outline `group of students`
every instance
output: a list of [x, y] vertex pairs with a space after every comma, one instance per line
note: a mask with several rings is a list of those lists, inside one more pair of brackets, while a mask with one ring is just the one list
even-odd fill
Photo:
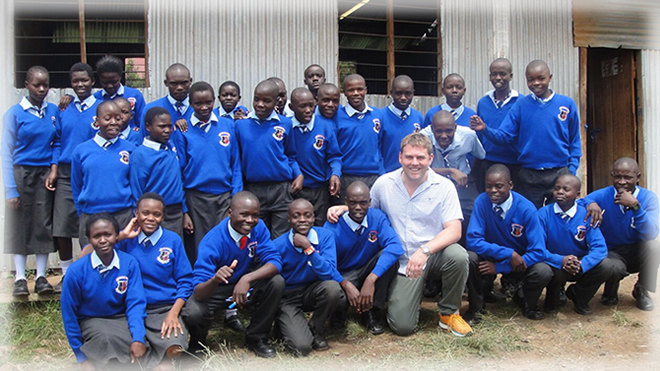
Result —
[[[85, 369], [114, 359], [166, 370], [185, 348], [192, 353], [203, 347], [215, 313], [225, 309], [225, 325], [246, 334], [246, 346], [263, 358], [276, 355], [268, 340], [272, 331], [296, 355], [327, 349], [325, 322], [341, 327], [351, 306], [372, 334], [384, 333], [379, 311], [386, 308], [388, 327], [401, 336], [415, 331], [424, 280], [438, 283], [439, 326], [460, 337], [470, 334], [489, 303], [504, 297], [492, 289], [496, 274], [501, 274], [502, 291], [519, 304], [526, 318], [539, 319], [558, 310], [567, 297], [578, 314], [591, 314], [589, 302], [604, 281], [603, 305], [617, 305], [619, 281], [631, 272], [641, 272], [633, 293], [639, 308], [652, 311], [658, 263], [658, 202], [655, 194], [636, 185], [641, 175], [634, 159], [619, 158], [612, 169], [613, 185], [578, 200], [581, 184], [575, 175], [581, 156], [579, 121], [574, 101], [549, 89], [552, 74], [544, 61], [531, 61], [524, 73], [531, 93], [525, 97], [509, 87], [513, 76], [510, 61], [500, 58], [490, 65], [491, 90], [479, 102], [476, 113], [461, 103], [466, 83], [459, 74], [449, 74], [442, 83], [445, 102], [423, 115], [412, 107], [415, 83], [407, 76], [396, 76], [391, 87], [392, 104], [379, 110], [366, 104], [367, 85], [361, 75], [349, 74], [342, 83], [348, 105], [340, 106], [340, 88], [326, 82], [323, 67], [311, 64], [304, 72], [305, 87], [292, 90], [289, 101], [284, 81], [273, 76], [255, 86], [252, 110], [240, 105], [240, 86], [230, 80], [220, 85], [217, 108], [214, 88], [206, 82], [193, 82], [189, 69], [177, 62], [166, 70], [167, 96], [147, 104], [138, 90], [120, 84], [124, 66], [118, 58], [107, 55], [96, 64], [96, 73], [85, 63], [77, 63], [69, 70], [74, 96], [64, 96], [59, 107], [46, 101], [49, 74], [44, 67], [32, 67], [25, 76], [28, 95], [5, 113], [2, 143], [3, 175], [6, 197], [5, 252], [14, 254], [16, 269], [14, 296], [28, 295], [25, 267], [26, 255], [37, 254], [36, 293], [45, 294], [61, 288], [62, 317], [70, 346]], [[45, 280], [47, 257], [57, 247], [64, 277], [55, 289]], [[236, 315], [236, 307], [254, 307], [247, 329]], [[80, 238], [83, 255], [72, 265], [72, 238]], [[461, 316], [458, 311], [464, 288], [468, 288], [469, 309]], [[537, 305], [544, 287], [547, 293], [542, 312]], [[102, 89], [92, 94], [96, 75]], [[576, 281], [565, 290], [566, 281]]]

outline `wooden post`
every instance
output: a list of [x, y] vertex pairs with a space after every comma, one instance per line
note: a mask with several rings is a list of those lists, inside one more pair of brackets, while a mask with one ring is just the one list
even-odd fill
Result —
[[581, 47], [579, 49], [579, 104], [580, 128], [580, 136], [581, 140], [582, 156], [578, 170], [578, 175], [580, 178], [582, 183], [581, 190], [581, 195], [587, 195], [588, 183], [588, 165], [587, 167], [588, 150], [587, 146], [588, 140], [588, 133], [586, 128], [587, 120], [587, 108], [588, 104], [587, 79], [588, 74], [587, 68], [588, 64], [587, 55], [587, 48]]
[[86, 40], [85, 21], [84, 4], [84, 0], [79, 0], [79, 30], [80, 46], [81, 62], [87, 63]]
[[437, 32], [437, 78], [438, 82], [437, 87], [437, 96], [439, 97], [443, 96], [442, 86], [443, 74], [443, 41], [441, 31], [441, 17], [442, 15], [441, 10], [442, 0], [437, 0], [437, 24], [436, 28]]
[[387, 66], [388, 95], [391, 90], [392, 83], [395, 77], [395, 61], [394, 38], [394, 31], [393, 8], [393, 0], [388, 0], [387, 3]]

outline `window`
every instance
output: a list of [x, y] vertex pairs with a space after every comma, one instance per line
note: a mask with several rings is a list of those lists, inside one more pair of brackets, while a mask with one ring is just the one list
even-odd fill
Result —
[[102, 0], [15, 0], [15, 87], [23, 88], [27, 69], [34, 65], [42, 65], [50, 71], [52, 88], [65, 88], [70, 86], [68, 71], [74, 63], [82, 61], [94, 67], [96, 62], [105, 54], [112, 54], [124, 60], [127, 74], [129, 85], [136, 87], [147, 87], [146, 65], [146, 0], [121, 0], [110, 2]]
[[338, 0], [339, 18], [339, 68], [340, 80], [350, 73], [357, 73], [363, 76], [367, 82], [369, 94], [389, 94], [389, 83], [395, 76], [404, 74], [410, 76], [415, 82], [416, 95], [425, 96], [437, 96], [439, 83], [438, 69], [437, 0], [415, 1], [413, 5], [406, 5], [401, 1], [392, 4], [392, 11], [388, 12], [388, 0]]

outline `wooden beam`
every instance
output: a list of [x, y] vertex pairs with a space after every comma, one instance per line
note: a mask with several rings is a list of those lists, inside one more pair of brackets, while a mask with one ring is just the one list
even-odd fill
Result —
[[587, 164], [588, 152], [587, 144], [588, 140], [588, 133], [586, 128], [587, 120], [587, 108], [588, 104], [587, 87], [587, 48], [581, 47], [579, 49], [579, 106], [580, 128], [580, 133], [582, 153], [580, 164], [577, 171], [582, 183], [581, 190], [581, 194], [583, 197], [587, 195], [588, 179], [588, 168]]
[[395, 77], [395, 61], [394, 38], [394, 30], [393, 7], [393, 0], [388, 0], [386, 14], [387, 12], [387, 73], [388, 89], [387, 87], [388, 95], [391, 88], [392, 83]]
[[635, 148], [638, 164], [642, 174], [639, 183], [640, 186], [647, 187], [647, 166], [644, 136], [644, 88], [640, 74], [642, 70], [641, 59], [641, 51], [634, 51], [634, 81], [635, 87], [633, 90], [633, 94], [635, 112], [636, 130], [636, 148]]
[[443, 73], [443, 43], [441, 31], [441, 17], [442, 15], [441, 10], [442, 0], [437, 0], [437, 24], [436, 28], [437, 32], [437, 78], [438, 82], [437, 87], [437, 96], [440, 97], [443, 95], [442, 87]]
[[85, 13], [84, 0], [79, 0], [79, 26], [80, 48], [81, 62], [87, 63], [86, 37], [85, 24]]

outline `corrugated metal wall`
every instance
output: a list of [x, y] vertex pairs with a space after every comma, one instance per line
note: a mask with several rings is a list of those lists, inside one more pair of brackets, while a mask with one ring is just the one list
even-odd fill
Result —
[[166, 89], [162, 82], [167, 66], [179, 61], [189, 67], [195, 81], [206, 81], [216, 88], [225, 80], [235, 80], [242, 88], [242, 104], [251, 108], [252, 91], [258, 82], [272, 76], [278, 76], [284, 80], [290, 93], [295, 87], [303, 86], [303, 71], [312, 62], [325, 67], [328, 81], [336, 81], [336, 68], [338, 56], [337, 0], [321, 0], [317, 1], [295, 0], [278, 1], [264, 0], [225, 1], [207, 0], [192, 0], [184, 2], [177, 0], [150, 1], [149, 20], [149, 62], [151, 86], [147, 93], [153, 100], [166, 94]]
[[646, 173], [647, 188], [660, 195], [660, 172], [658, 168], [658, 164], [660, 159], [660, 148], [657, 144], [660, 136], [660, 50], [643, 50], [641, 53], [642, 58], [641, 65], [641, 78], [643, 93], [643, 110], [642, 114], [643, 118], [644, 142], [646, 168], [642, 170]]

